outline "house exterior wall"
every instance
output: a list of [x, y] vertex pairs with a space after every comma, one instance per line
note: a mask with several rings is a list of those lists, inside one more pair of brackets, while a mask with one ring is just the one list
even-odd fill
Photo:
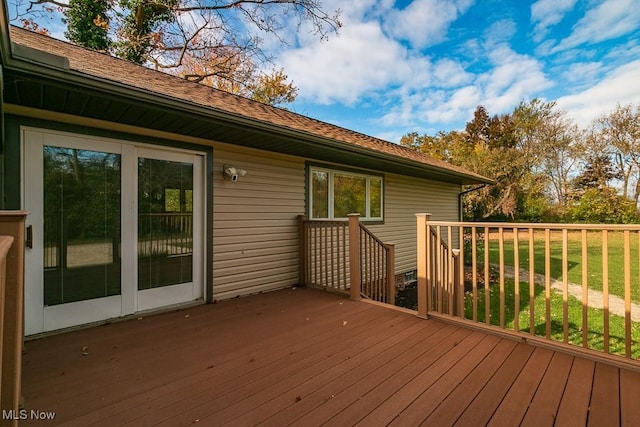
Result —
[[[213, 236], [213, 295], [216, 300], [290, 286], [298, 282], [298, 232], [297, 215], [305, 214], [306, 198], [306, 159], [220, 144], [214, 148], [213, 209], [214, 213]], [[458, 220], [458, 194], [461, 186], [386, 173], [384, 197], [385, 223], [367, 225], [382, 241], [396, 243], [396, 273], [403, 273], [416, 269], [416, 212], [431, 212], [433, 220]], [[223, 177], [224, 164], [246, 169], [247, 174], [234, 183]], [[348, 165], [326, 165], [330, 167], [348, 167]]]
[[[222, 299], [295, 285], [298, 278], [298, 242], [297, 215], [304, 213], [305, 175], [304, 159], [267, 152], [224, 145], [214, 147], [213, 190], [213, 299]], [[223, 165], [231, 165], [246, 170], [246, 175], [234, 183], [223, 177]]]
[[[202, 140], [201, 145], [213, 147], [211, 222], [213, 247], [206, 248], [212, 257], [208, 269], [213, 278], [206, 281], [212, 284], [207, 291], [209, 298], [222, 299], [292, 286], [298, 282], [298, 231], [297, 216], [306, 213], [306, 172], [310, 159]], [[458, 185], [386, 173], [384, 177], [384, 223], [365, 223], [382, 241], [396, 243], [396, 273], [403, 273], [416, 269], [416, 227], [415, 212], [429, 212], [436, 220], [458, 220]], [[21, 124], [83, 134], [89, 129], [70, 125], [56, 125], [36, 120], [18, 119], [14, 118], [9, 121], [9, 142], [5, 156], [18, 159], [19, 151], [19, 128]], [[246, 170], [248, 174], [235, 183], [223, 177], [223, 165], [232, 165]], [[11, 196], [7, 207], [19, 207], [20, 192], [17, 187], [8, 189]], [[19, 175], [18, 169], [14, 172], [5, 169], [4, 182], [16, 182]], [[156, 140], [118, 134], [117, 138], [160, 143]], [[329, 167], [352, 169], [348, 164], [340, 165], [325, 164]], [[95, 131], [90, 133], [111, 137], [110, 132]], [[9, 161], [9, 165], [19, 165], [18, 161]], [[182, 142], [174, 141], [179, 148]], [[162, 142], [172, 144], [168, 139]]]

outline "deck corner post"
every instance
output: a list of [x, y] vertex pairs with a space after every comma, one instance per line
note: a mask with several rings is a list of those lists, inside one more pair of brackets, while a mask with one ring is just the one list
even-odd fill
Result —
[[417, 273], [418, 279], [417, 288], [418, 310], [418, 317], [427, 319], [428, 315], [428, 307], [429, 305], [427, 287], [428, 287], [428, 268], [427, 261], [429, 257], [429, 251], [428, 224], [431, 214], [427, 213], [416, 213], [417, 225]]
[[349, 265], [350, 287], [350, 299], [355, 300], [361, 300], [361, 265], [360, 242], [360, 232], [359, 213], [353, 213], [348, 215], [349, 229]]
[[[18, 414], [21, 395], [22, 363], [22, 356], [24, 336], [23, 321], [24, 289], [25, 226], [27, 213], [22, 211], [0, 211], [0, 235], [5, 235], [13, 238], [13, 243], [7, 254], [6, 262], [4, 298], [3, 336], [0, 345], [2, 356], [0, 392], [0, 406], [3, 411], [13, 411]], [[0, 426], [18, 426], [18, 417], [11, 419], [0, 419]]]
[[387, 275], [386, 276], [387, 284], [386, 282], [387, 291], [386, 289], [387, 297], [387, 304], [395, 305], [395, 295], [396, 291], [395, 278], [395, 243], [386, 243], [385, 248], [387, 249], [386, 266]]
[[308, 221], [308, 217], [305, 215], [297, 215], [298, 228], [299, 248], [298, 275], [298, 286], [303, 286], [307, 285], [306, 276], [307, 278], [307, 259], [306, 254], [307, 248], [307, 244], [306, 221]]

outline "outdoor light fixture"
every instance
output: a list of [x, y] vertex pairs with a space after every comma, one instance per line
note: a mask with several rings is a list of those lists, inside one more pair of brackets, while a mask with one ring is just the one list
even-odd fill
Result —
[[239, 178], [246, 175], [246, 171], [244, 169], [233, 167], [235, 166], [229, 165], [224, 165], [223, 170], [224, 177], [231, 180], [233, 182], [237, 182]]

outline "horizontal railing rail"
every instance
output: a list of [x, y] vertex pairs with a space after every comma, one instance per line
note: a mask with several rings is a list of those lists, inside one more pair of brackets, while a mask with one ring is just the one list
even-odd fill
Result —
[[[424, 315], [447, 315], [512, 331], [526, 337], [535, 337], [630, 360], [640, 360], [640, 225], [487, 223], [431, 221], [425, 214], [418, 216], [418, 227], [424, 221], [423, 234], [447, 237], [443, 240], [434, 237], [418, 239], [418, 256], [426, 259], [418, 273], [420, 286], [424, 286], [422, 302], [419, 295], [419, 311]], [[451, 279], [451, 265], [457, 265], [460, 273]], [[457, 258], [449, 248], [457, 245], [460, 251]]]

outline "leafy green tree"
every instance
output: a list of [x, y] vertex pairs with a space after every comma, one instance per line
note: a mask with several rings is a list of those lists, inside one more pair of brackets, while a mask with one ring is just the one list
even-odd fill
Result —
[[68, 26], [65, 35], [71, 42], [90, 49], [100, 51], [107, 51], [110, 46], [110, 42], [108, 34], [111, 6], [109, 0], [70, 0], [68, 7], [64, 12], [65, 17], [62, 21]]
[[127, 11], [123, 15], [122, 24], [118, 31], [119, 40], [115, 43], [117, 56], [139, 64], [144, 63], [154, 44], [162, 35], [163, 30], [162, 24], [171, 23], [176, 17], [173, 11], [178, 4], [178, 0], [154, 0], [153, 2], [145, 0], [120, 0], [119, 4]]
[[635, 204], [627, 198], [617, 194], [616, 190], [610, 187], [602, 188], [590, 188], [585, 191], [569, 210], [570, 218], [573, 222], [594, 223], [635, 223], [640, 219]]
[[572, 180], [575, 175], [580, 154], [583, 149], [581, 135], [576, 125], [566, 116], [566, 112], [557, 109], [555, 102], [544, 102], [536, 98], [529, 102], [521, 102], [513, 113], [520, 144], [520, 150], [525, 158], [529, 159], [527, 167], [537, 174], [537, 178], [543, 181], [549, 190], [550, 201], [557, 203], [560, 210], [565, 210], [572, 193]]

